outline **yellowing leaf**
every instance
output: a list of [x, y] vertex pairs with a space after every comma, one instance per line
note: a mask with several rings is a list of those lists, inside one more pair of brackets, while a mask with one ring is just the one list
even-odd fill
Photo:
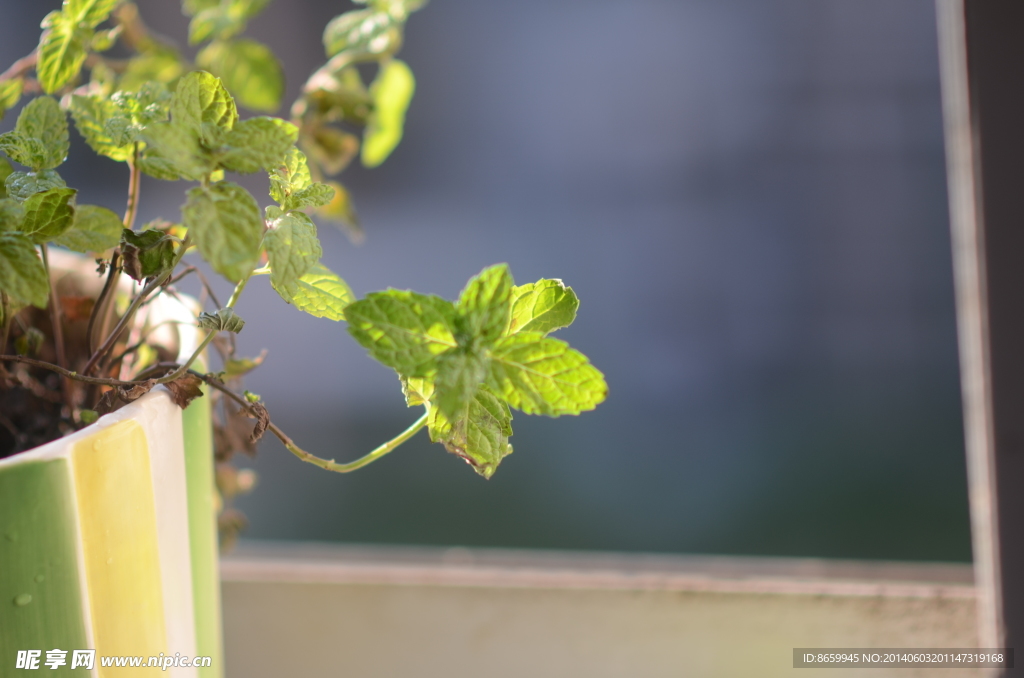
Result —
[[197, 63], [222, 78], [226, 87], [244, 107], [262, 112], [274, 112], [279, 108], [284, 92], [284, 72], [276, 57], [265, 45], [250, 39], [238, 39], [227, 41], [215, 41], [202, 50], [197, 57]]

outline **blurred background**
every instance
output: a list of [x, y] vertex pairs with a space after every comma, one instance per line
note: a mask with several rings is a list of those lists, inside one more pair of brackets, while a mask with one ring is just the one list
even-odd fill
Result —
[[[256, 492], [237, 503], [252, 521], [245, 536], [265, 539], [863, 558], [970, 561], [970, 553], [934, 11], [932, 0], [585, 0], [435, 0], [409, 20], [402, 56], [419, 80], [402, 144], [381, 168], [343, 173], [367, 233], [358, 247], [330, 224], [320, 226], [326, 262], [360, 294], [390, 286], [455, 297], [468, 277], [488, 265], [506, 260], [519, 282], [562, 277], [582, 299], [578, 321], [560, 334], [606, 372], [611, 396], [597, 411], [557, 420], [515, 415], [514, 453], [488, 482], [423, 434], [358, 474], [338, 476], [299, 462], [268, 436], [251, 466], [262, 476]], [[325, 458], [354, 459], [403, 429], [419, 415], [405, 407], [394, 373], [368, 359], [341, 324], [304, 315], [280, 300], [263, 277], [250, 285], [237, 310], [249, 322], [238, 342], [245, 353], [270, 352], [246, 385], [263, 396], [275, 421], [303, 447]], [[320, 0], [278, 0], [250, 24], [248, 34], [270, 45], [286, 65], [289, 105], [308, 75], [325, 60], [319, 36], [326, 21], [352, 5]], [[74, 135], [70, 159], [61, 172], [85, 201], [123, 211], [127, 171], [95, 155]], [[0, 40], [2, 67], [32, 50], [39, 38], [33, 27], [58, 1], [5, 0]], [[175, 220], [187, 186], [146, 179], [142, 188], [140, 223], [160, 215]], [[144, 20], [186, 50], [187, 21], [175, 0], [139, 0]], [[265, 177], [241, 182], [265, 197]], [[0, 132], [14, 126], [13, 111], [0, 124]]]

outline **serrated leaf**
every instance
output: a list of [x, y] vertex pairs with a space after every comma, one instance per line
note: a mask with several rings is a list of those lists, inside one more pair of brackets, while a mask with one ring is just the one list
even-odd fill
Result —
[[394, 53], [400, 47], [402, 38], [401, 23], [386, 11], [378, 11], [373, 8], [348, 12], [332, 19], [324, 29], [323, 42], [328, 57], [342, 54], [346, 64]]
[[122, 223], [120, 218], [110, 210], [96, 205], [76, 205], [72, 227], [53, 241], [57, 244], [77, 252], [103, 252], [119, 245], [122, 234]]
[[13, 78], [8, 80], [0, 82], [0, 120], [2, 120], [6, 111], [14, 107], [20, 99], [22, 93], [24, 78]]
[[579, 300], [571, 287], [566, 287], [562, 281], [557, 279], [542, 279], [534, 283], [513, 287], [511, 295], [511, 310], [506, 334], [512, 334], [522, 331], [538, 332], [547, 334], [555, 330], [569, 326], [575, 319], [579, 304]]
[[245, 322], [234, 311], [232, 307], [226, 307], [218, 310], [216, 313], [202, 312], [198, 317], [198, 327], [208, 329], [215, 331], [225, 331], [238, 334], [244, 328]]
[[311, 176], [305, 155], [298, 148], [292, 147], [286, 153], [284, 157], [278, 165], [268, 170], [270, 182], [270, 196], [282, 206], [291, 194], [308, 186], [312, 183]]
[[14, 130], [0, 136], [0, 149], [7, 153], [12, 159], [37, 171], [55, 168], [63, 162], [69, 149], [69, 140], [66, 116], [53, 97], [38, 97], [27, 104], [20, 113]]
[[489, 359], [477, 352], [460, 347], [441, 354], [437, 359], [437, 370], [434, 380], [434, 394], [431, 400], [432, 406], [437, 408], [447, 418], [456, 418], [474, 397], [488, 373]]
[[380, 165], [391, 153], [400, 141], [403, 135], [405, 116], [415, 90], [415, 80], [411, 71], [405, 63], [398, 60], [392, 60], [381, 71], [371, 88], [371, 94], [374, 104], [363, 139], [361, 159], [365, 167], [375, 167]]
[[24, 217], [24, 210], [21, 204], [10, 198], [4, 198], [0, 200], [0, 232], [7, 231], [20, 231], [22, 222]]
[[175, 239], [160, 229], [149, 229], [138, 232], [123, 228], [120, 233], [120, 241], [124, 272], [137, 281], [142, 281], [148, 278], [159, 275], [168, 269], [173, 264], [175, 253]]
[[275, 168], [285, 161], [285, 157], [293, 147], [298, 135], [298, 129], [292, 124], [278, 118], [258, 117], [239, 122], [227, 135], [225, 139], [226, 149], [221, 151], [219, 161], [224, 168], [239, 173], [252, 173], [261, 169], [268, 170]]
[[272, 223], [264, 238], [271, 269], [271, 283], [276, 288], [291, 289], [320, 259], [322, 252], [315, 225], [308, 216], [300, 212], [289, 212]]
[[53, 93], [77, 76], [86, 57], [86, 47], [91, 39], [93, 32], [90, 27], [80, 24], [62, 12], [53, 11], [42, 20], [43, 31], [38, 50], [37, 73], [40, 84], [46, 93]]
[[55, 170], [43, 170], [39, 172], [13, 172], [5, 178], [5, 189], [8, 196], [22, 202], [34, 194], [54, 188], [66, 187], [66, 183]]
[[573, 349], [564, 342], [536, 332], [522, 332], [499, 340], [490, 352], [491, 360], [488, 386], [512, 406], [528, 414], [542, 414], [553, 416], [578, 413], [592, 409], [607, 397], [607, 385], [603, 376], [583, 354]]
[[354, 295], [345, 281], [318, 262], [290, 288], [274, 288], [284, 300], [311, 315], [337, 321], [344, 320], [347, 306], [355, 300]]
[[259, 252], [264, 226], [259, 207], [254, 198], [242, 186], [229, 182], [219, 182], [210, 186], [193, 188], [188, 193], [188, 200], [182, 211], [184, 224], [192, 235], [201, 254], [217, 272], [234, 282], [249, 274], [258, 262]]
[[456, 314], [453, 304], [439, 297], [400, 290], [389, 290], [370, 294], [346, 307], [345, 313], [350, 334], [380, 362], [406, 376], [417, 377], [432, 374], [436, 369], [438, 355], [457, 346], [452, 329]]
[[0, 233], [0, 290], [19, 301], [30, 304], [42, 309], [46, 309], [49, 293], [49, 286], [45, 269], [32, 243], [27, 236], [20, 233]]
[[492, 477], [502, 459], [513, 451], [508, 439], [512, 433], [511, 424], [512, 417], [507, 405], [485, 388], [481, 388], [456, 417], [450, 418], [432, 407], [428, 419], [428, 428], [432, 442], [442, 443], [448, 451], [461, 457], [474, 468], [477, 473], [486, 478]]
[[34, 194], [23, 203], [24, 217], [21, 230], [34, 242], [40, 244], [55, 239], [71, 227], [74, 217], [74, 205], [73, 201], [77, 191], [69, 188], [53, 188], [43, 192]]
[[237, 110], [233, 99], [220, 79], [204, 71], [194, 71], [182, 77], [179, 81], [171, 102], [170, 111], [173, 123], [192, 130], [207, 148], [214, 148], [220, 145], [224, 135], [233, 128], [238, 118]]
[[92, 149], [97, 153], [118, 161], [126, 161], [132, 154], [131, 139], [115, 138], [113, 134], [114, 123], [120, 123], [126, 132], [131, 122], [121, 114], [120, 108], [110, 100], [95, 96], [72, 95], [70, 110], [78, 131]]
[[510, 308], [510, 296], [514, 282], [507, 264], [500, 264], [485, 269], [479, 274], [470, 279], [459, 298], [456, 307], [464, 320], [463, 325], [466, 332], [484, 346], [490, 346], [501, 336], [508, 323]]
[[139, 135], [147, 144], [140, 167], [144, 171], [158, 178], [200, 180], [215, 167], [212, 157], [201, 146], [194, 130], [180, 125], [176, 121], [156, 123], [146, 126]]
[[274, 112], [279, 108], [284, 92], [284, 72], [277, 58], [268, 47], [250, 38], [224, 41], [215, 41], [202, 50], [197, 56], [197, 63], [223, 79], [226, 87], [244, 107], [261, 112]]

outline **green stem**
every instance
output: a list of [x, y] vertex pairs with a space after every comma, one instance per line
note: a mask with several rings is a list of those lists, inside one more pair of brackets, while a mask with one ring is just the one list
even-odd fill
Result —
[[339, 464], [332, 460], [325, 460], [301, 449], [272, 423], [268, 427], [282, 442], [288, 450], [301, 460], [310, 463], [326, 470], [341, 473], [347, 473], [363, 467], [387, 454], [409, 439], [427, 424], [429, 413], [425, 413], [403, 432], [366, 455], [352, 462]]
[[226, 308], [234, 308], [249, 279], [253, 275], [253, 271], [251, 271], [243, 277], [237, 284], [226, 304]]
[[179, 378], [189, 371], [190, 366], [202, 353], [210, 342], [217, 334], [217, 330], [211, 330], [189, 358], [186, 362], [169, 374], [156, 380], [156, 383], [161, 384], [170, 382]]

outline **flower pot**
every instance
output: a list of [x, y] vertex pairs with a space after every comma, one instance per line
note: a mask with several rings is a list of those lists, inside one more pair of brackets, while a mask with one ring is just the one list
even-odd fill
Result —
[[[208, 398], [197, 399], [183, 412], [161, 386], [139, 399], [68, 436], [0, 461], [0, 675], [10, 675], [17, 668], [54, 668], [71, 671], [77, 650], [95, 650], [91, 676], [152, 674], [153, 660], [171, 676], [213, 678], [223, 675], [210, 408]], [[191, 317], [190, 311], [179, 303], [153, 308], [148, 323], [159, 317]], [[176, 328], [181, 354], [188, 355], [195, 347], [194, 323]], [[141, 657], [141, 668], [104, 667], [104, 657]], [[205, 667], [192, 667], [192, 658], [209, 657]], [[63, 659], [65, 664], [48, 665], [48, 658]], [[88, 675], [77, 667], [71, 675]]]

